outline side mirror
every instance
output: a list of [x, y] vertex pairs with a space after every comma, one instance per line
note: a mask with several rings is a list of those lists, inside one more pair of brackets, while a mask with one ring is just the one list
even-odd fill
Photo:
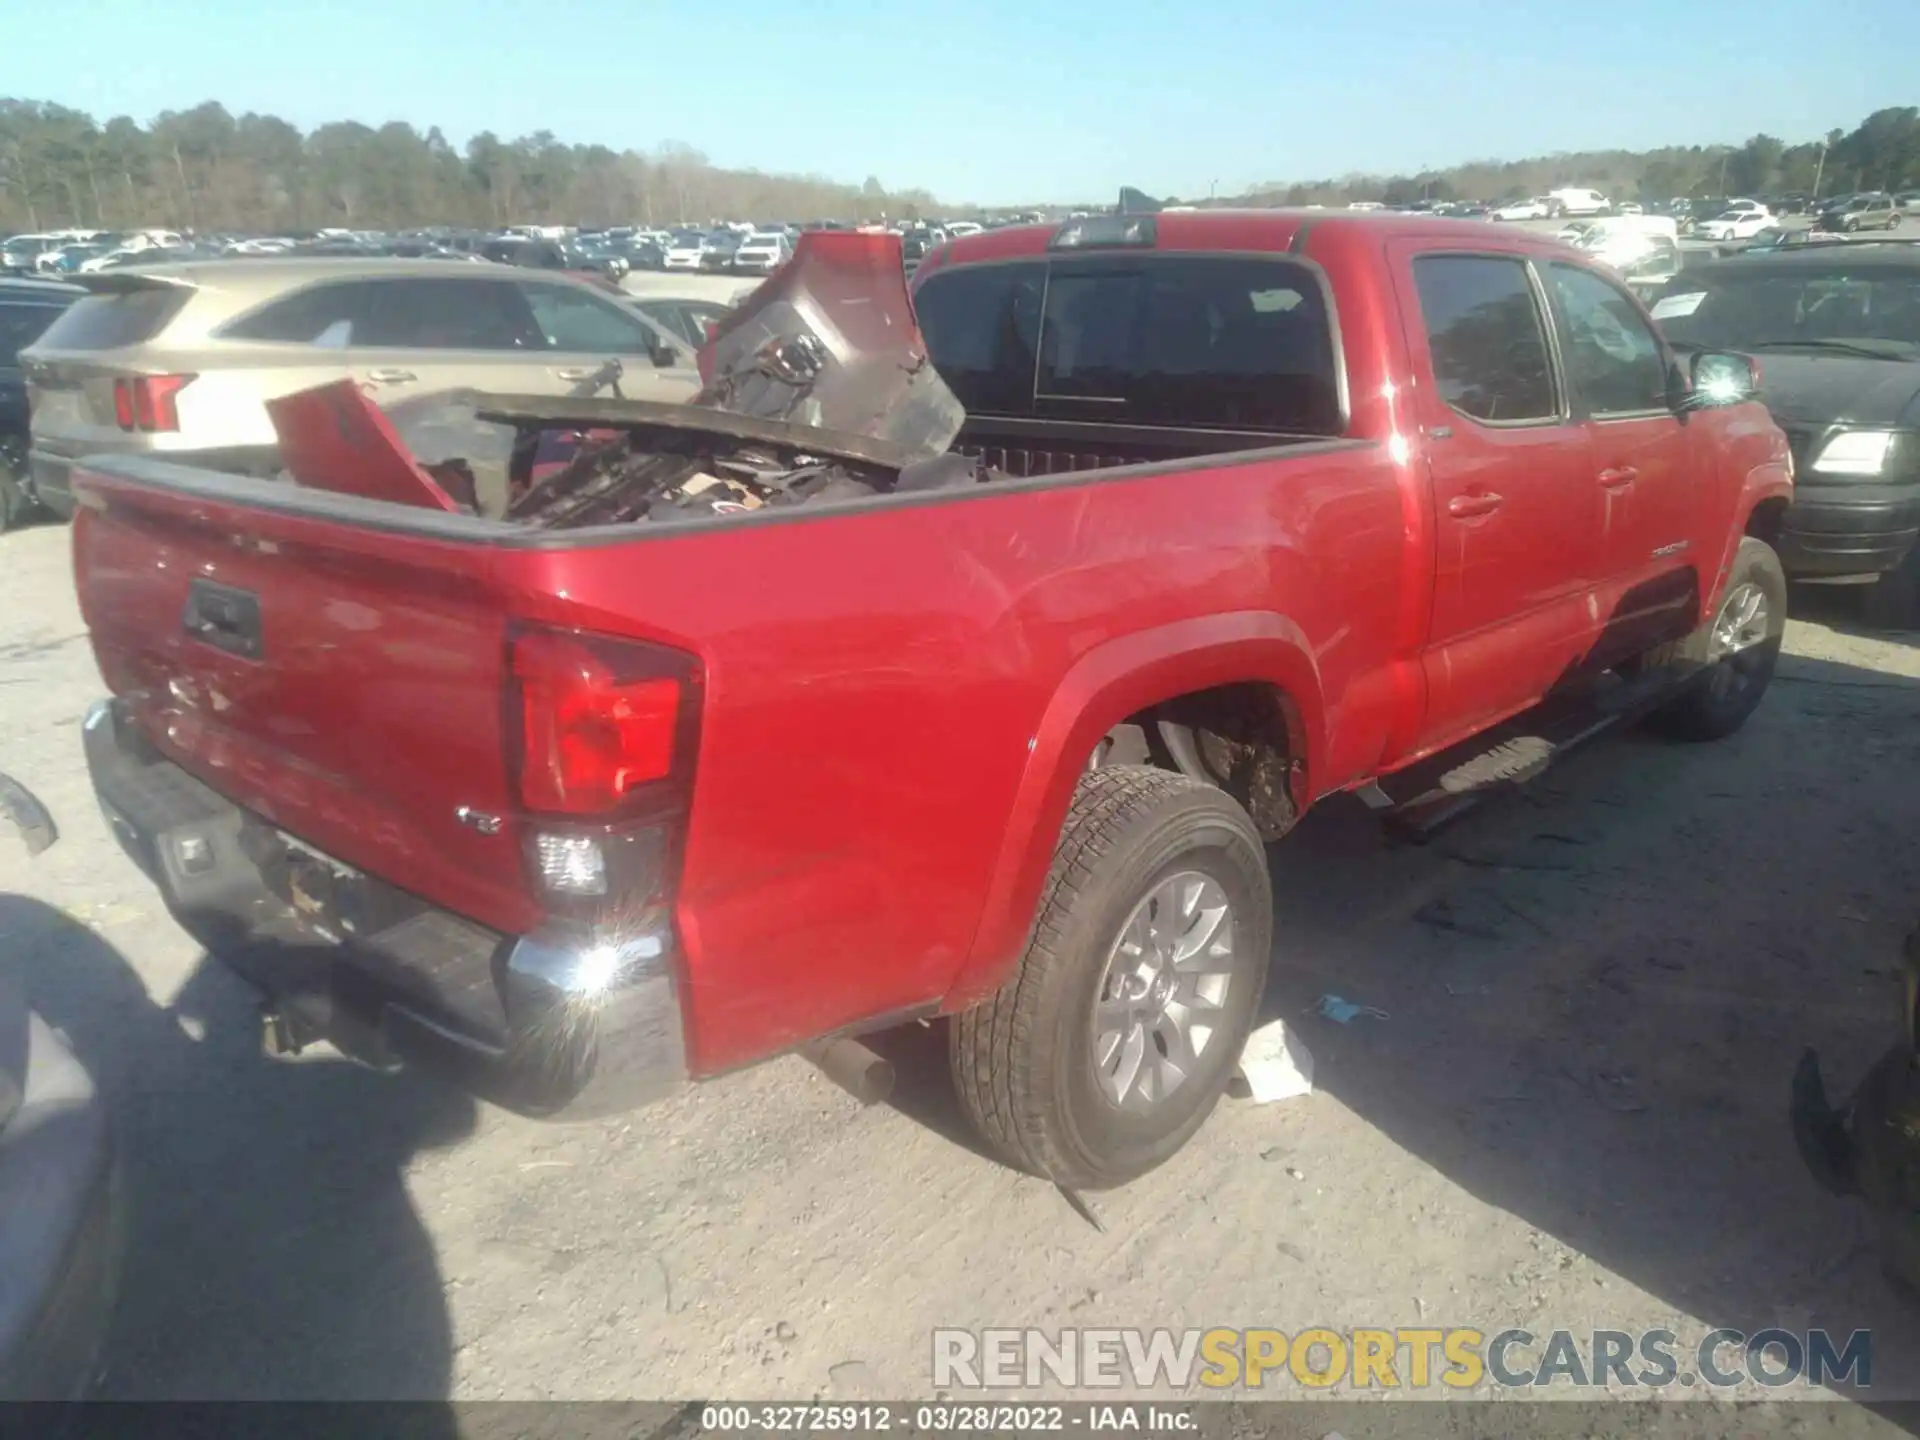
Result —
[[1755, 362], [1748, 356], [1731, 352], [1701, 351], [1693, 354], [1688, 364], [1688, 390], [1682, 398], [1680, 409], [1687, 410], [1723, 407], [1745, 402], [1756, 397], [1760, 387], [1760, 375]]
[[679, 353], [670, 345], [663, 341], [655, 344], [651, 352], [652, 363], [658, 368], [675, 368], [681, 364]]

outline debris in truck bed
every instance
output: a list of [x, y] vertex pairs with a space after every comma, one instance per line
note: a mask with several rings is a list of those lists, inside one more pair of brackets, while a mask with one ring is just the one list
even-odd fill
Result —
[[868, 498], [892, 488], [893, 475], [877, 467], [745, 443], [730, 447], [698, 432], [669, 436], [641, 431], [581, 448], [571, 462], [528, 488], [508, 507], [508, 517], [542, 528], [570, 528], [587, 525], [740, 513], [774, 505], [794, 505], [816, 500]]

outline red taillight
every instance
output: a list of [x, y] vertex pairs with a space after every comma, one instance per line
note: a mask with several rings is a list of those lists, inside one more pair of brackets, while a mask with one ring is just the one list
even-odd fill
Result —
[[177, 432], [180, 428], [177, 407], [177, 394], [196, 377], [191, 374], [122, 377], [113, 382], [115, 420], [120, 429], [147, 432]]
[[687, 764], [697, 672], [690, 657], [658, 646], [578, 633], [525, 629], [511, 640], [511, 662], [519, 736], [517, 766], [520, 800], [529, 811], [568, 815], [601, 815], [621, 809], [643, 787], [676, 777]]

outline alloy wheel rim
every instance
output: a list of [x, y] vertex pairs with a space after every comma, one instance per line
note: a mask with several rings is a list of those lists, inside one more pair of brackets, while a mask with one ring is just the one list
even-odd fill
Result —
[[1187, 1082], [1224, 1029], [1226, 1000], [1232, 988], [1236, 933], [1231, 903], [1220, 883], [1202, 872], [1186, 870], [1164, 878], [1133, 908], [1110, 950], [1097, 992], [1093, 1018], [1093, 1063], [1104, 1098], [1125, 1112], [1146, 1113], [1158, 1107]]
[[1757, 584], [1747, 580], [1728, 592], [1711, 628], [1707, 662], [1713, 667], [1709, 687], [1716, 700], [1730, 698], [1751, 686], [1766, 657], [1765, 643], [1770, 637], [1772, 614], [1765, 591]]

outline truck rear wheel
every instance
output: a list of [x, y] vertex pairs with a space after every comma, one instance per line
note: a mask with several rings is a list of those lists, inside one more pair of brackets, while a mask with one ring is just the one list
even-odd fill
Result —
[[1680, 693], [1649, 717], [1649, 727], [1675, 738], [1692, 741], [1718, 740], [1738, 731], [1758, 706], [1772, 677], [1784, 633], [1787, 610], [1786, 581], [1776, 553], [1763, 540], [1743, 537], [1713, 618], [1685, 639], [1665, 645], [1641, 658], [1640, 667], [1674, 670]]
[[1166, 1161], [1198, 1131], [1227, 1087], [1259, 1008], [1269, 961], [1273, 904], [1264, 848], [1248, 814], [1223, 791], [1181, 775], [1145, 767], [1121, 766], [1093, 770], [1081, 779], [1044, 890], [1027, 951], [997, 995], [954, 1018], [949, 1057], [962, 1106], [983, 1136], [1013, 1165], [1072, 1189], [1102, 1189], [1124, 1184]]

